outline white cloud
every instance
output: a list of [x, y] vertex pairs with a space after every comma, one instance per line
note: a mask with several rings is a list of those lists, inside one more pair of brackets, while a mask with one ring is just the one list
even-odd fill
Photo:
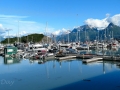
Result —
[[19, 33], [20, 35], [21, 36], [27, 35], [30, 34], [25, 31], [22, 31]]
[[[28, 16], [23, 16], [7, 15], [0, 15], [0, 33], [2, 33], [6, 31], [6, 28], [9, 28], [13, 30], [9, 31], [10, 35], [9, 33], [10, 36], [14, 36], [18, 35], [18, 30], [19, 32], [19, 33], [22, 37], [22, 35], [27, 35], [31, 33], [41, 33], [45, 34], [46, 32], [46, 23], [44, 24], [34, 21], [26, 20], [30, 17]], [[112, 22], [114, 24], [120, 26], [120, 14], [115, 15], [111, 17], [110, 18], [110, 14], [106, 14], [106, 18], [102, 19], [98, 19], [90, 18], [86, 20], [85, 21], [86, 24], [88, 25], [92, 28], [97, 28], [98, 30], [105, 29], [109, 24], [110, 23]], [[55, 28], [49, 26], [48, 28], [47, 26], [47, 35], [51, 35], [52, 34], [56, 35], [67, 34], [69, 33], [68, 29], [63, 28], [56, 31], [55, 32]], [[6, 33], [3, 35], [7, 36], [8, 34]]]
[[0, 24], [0, 33], [4, 33], [5, 31], [5, 30], [2, 24]]
[[105, 29], [109, 24], [109, 22], [107, 22], [106, 18], [101, 20], [99, 19], [91, 19], [93, 18], [85, 20], [85, 23], [89, 25], [90, 28], [97, 28], [98, 30]]
[[120, 26], [120, 14], [117, 14], [107, 19], [109, 21], [107, 22], [112, 22], [114, 24], [118, 26]]
[[110, 14], [106, 14], [106, 18], [102, 19], [95, 19], [91, 18], [86, 20], [85, 21], [86, 24], [90, 26], [89, 27], [93, 28], [97, 28], [99, 30], [105, 29], [109, 24], [110, 23], [112, 23], [118, 26], [120, 26], [120, 14], [117, 14], [111, 17], [110, 18]]
[[70, 33], [70, 30], [68, 29], [63, 28], [62, 31], [61, 29], [62, 34], [66, 34]]
[[58, 30], [56, 31], [55, 31], [51, 34], [56, 35], [60, 35], [61, 31], [62, 30]]
[[69, 31], [71, 30], [63, 28], [60, 30], [55, 31], [51, 34], [56, 35], [67, 34], [71, 32]]
[[[3, 25], [1, 26], [0, 26], [0, 30], [3, 30], [3, 27], [2, 26], [6, 27], [4, 28], [8, 28], [13, 29], [9, 32], [10, 34], [11, 35], [15, 35], [19, 32], [20, 33], [21, 32], [32, 33], [44, 33], [45, 31], [46, 24], [44, 24], [34, 21], [27, 20], [28, 18], [28, 16], [22, 16], [8, 15], [0, 15], [0, 25]], [[50, 27], [50, 28], [47, 29], [52, 30], [54, 29]], [[21, 33], [23, 34], [25, 33]]]

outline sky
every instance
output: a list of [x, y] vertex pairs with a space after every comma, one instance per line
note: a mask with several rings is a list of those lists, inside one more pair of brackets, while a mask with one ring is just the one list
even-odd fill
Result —
[[72, 30], [73, 28], [87, 24], [92, 28], [93, 27], [97, 27], [99, 31], [99, 29], [103, 29], [111, 22], [119, 26], [120, 26], [120, 9], [119, 3], [120, 5], [120, 0], [0, 0], [0, 36], [5, 37], [9, 34], [9, 35], [13, 36], [22, 35], [20, 36], [25, 35], [33, 33], [41, 33], [46, 34], [46, 30], [48, 34], [49, 33], [58, 35], [61, 31]]

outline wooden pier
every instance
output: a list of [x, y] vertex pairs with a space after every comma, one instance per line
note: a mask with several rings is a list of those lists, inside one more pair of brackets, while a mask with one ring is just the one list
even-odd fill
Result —
[[105, 56], [104, 55], [103, 60], [110, 61], [120, 61], [120, 56]]
[[55, 58], [55, 56], [49, 56], [44, 58], [46, 59], [44, 60], [54, 60]]
[[90, 59], [83, 60], [83, 63], [87, 63], [96, 61], [100, 60], [104, 60], [103, 59], [102, 57], [94, 57]]
[[86, 55], [82, 54], [84, 55], [76, 55], [76, 58], [83, 59], [88, 59], [93, 58], [93, 55]]
[[67, 56], [65, 57], [56, 57], [57, 60], [63, 60], [67, 59], [76, 58], [76, 56]]

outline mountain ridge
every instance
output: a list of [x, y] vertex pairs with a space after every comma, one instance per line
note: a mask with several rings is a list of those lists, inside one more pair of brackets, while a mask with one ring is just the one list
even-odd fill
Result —
[[[71, 32], [70, 34], [69, 32], [69, 41], [84, 41], [82, 42], [86, 41], [91, 40], [89, 41], [98, 40], [106, 40], [104, 39], [109, 40], [111, 38], [117, 39], [120, 38], [120, 27], [116, 25], [112, 24], [114, 23], [109, 23], [109, 25], [104, 29], [102, 29], [98, 31], [98, 29], [96, 28], [92, 28], [88, 26], [90, 25], [83, 25], [73, 29]], [[63, 41], [62, 40], [63, 37], [65, 41], [63, 42], [67, 42], [68, 41], [67, 38], [68, 40], [68, 35], [63, 35], [61, 39], [60, 40], [60, 36], [57, 37], [58, 42], [59, 41]]]

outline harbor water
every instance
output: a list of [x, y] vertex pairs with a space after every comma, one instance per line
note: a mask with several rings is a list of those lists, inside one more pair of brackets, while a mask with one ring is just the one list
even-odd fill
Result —
[[13, 61], [6, 63], [5, 59], [2, 57], [0, 57], [0, 89], [3, 90], [51, 90], [49, 89], [58, 90], [74, 89], [89, 90], [87, 89], [94, 90], [119, 90], [120, 88], [120, 70], [119, 66], [116, 65], [117, 62], [113, 62], [103, 61], [93, 62], [88, 64], [84, 64], [83, 65], [82, 60], [78, 59], [79, 60], [73, 59], [65, 61], [67, 60], [64, 60], [60, 61], [52, 60], [41, 63], [40, 64], [38, 60], [29, 60], [23, 59], [17, 60], [13, 59]]
[[8, 59], [1, 57], [0, 58], [0, 90], [51, 90], [49, 89], [56, 90], [81, 90], [89, 90], [87, 89], [94, 90], [119, 90], [120, 88], [120, 68], [116, 65], [120, 62], [106, 61], [99, 61], [86, 64], [84, 64], [82, 63], [82, 59], [77, 59], [63, 60], [59, 61], [55, 60], [43, 61], [39, 60], [19, 59]]

